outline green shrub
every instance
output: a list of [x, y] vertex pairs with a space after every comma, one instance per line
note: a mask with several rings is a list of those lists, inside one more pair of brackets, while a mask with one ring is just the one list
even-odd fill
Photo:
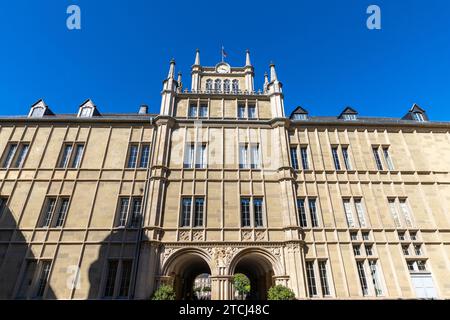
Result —
[[271, 287], [268, 291], [268, 300], [293, 300], [295, 299], [295, 295], [293, 291], [289, 288], [282, 285], [278, 285]]
[[168, 285], [162, 285], [153, 293], [152, 300], [175, 300], [176, 296], [174, 291], [172, 287]]

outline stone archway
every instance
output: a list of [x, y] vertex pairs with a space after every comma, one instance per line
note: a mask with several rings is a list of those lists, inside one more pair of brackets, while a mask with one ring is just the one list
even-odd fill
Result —
[[169, 282], [173, 285], [177, 300], [188, 300], [193, 299], [193, 286], [195, 279], [198, 275], [206, 273], [211, 275], [210, 257], [205, 252], [199, 249], [181, 249], [170, 256], [164, 264], [162, 271], [164, 281]]
[[241, 273], [247, 276], [251, 283], [251, 289], [249, 297], [251, 299], [255, 299], [262, 300], [267, 299], [267, 292], [270, 287], [275, 284], [275, 277], [280, 275], [279, 262], [266, 250], [258, 248], [248, 248], [238, 253], [231, 262], [229, 268], [229, 275], [232, 276], [237, 273]]

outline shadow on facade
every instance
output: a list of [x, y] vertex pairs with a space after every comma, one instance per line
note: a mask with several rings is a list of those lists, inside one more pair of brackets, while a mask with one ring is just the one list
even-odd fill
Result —
[[5, 206], [0, 214], [0, 299], [56, 299], [56, 296], [49, 284], [48, 277], [51, 270], [51, 261], [38, 259], [33, 253], [32, 249], [29, 243], [32, 236], [32, 230], [26, 236], [18, 226], [13, 213], [9, 207]]

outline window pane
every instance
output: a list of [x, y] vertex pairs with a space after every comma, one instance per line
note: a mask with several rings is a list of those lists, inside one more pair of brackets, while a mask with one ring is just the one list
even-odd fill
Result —
[[231, 85], [230, 80], [226, 79], [225, 81], [224, 79], [224, 91], [225, 93], [229, 93], [231, 89]]
[[142, 148], [140, 162], [140, 168], [147, 168], [149, 163], [150, 149], [150, 145], [143, 145]]
[[208, 111], [207, 105], [202, 105], [204, 104], [200, 105], [199, 114], [200, 117], [205, 117], [203, 118], [207, 117]]
[[309, 165], [308, 158], [307, 147], [302, 147], [300, 148], [302, 164], [304, 170], [309, 170]]
[[373, 254], [373, 247], [370, 245], [366, 245], [368, 246], [365, 246], [366, 255], [368, 256], [372, 256]]
[[3, 168], [9, 168], [11, 164], [17, 149], [17, 144], [11, 144], [8, 149], [8, 152], [3, 163]]
[[49, 198], [47, 201], [41, 225], [41, 227], [46, 227], [50, 226], [51, 221], [53, 212], [55, 208], [56, 203], [56, 199], [54, 198]]
[[389, 170], [394, 170], [394, 166], [391, 158], [389, 152], [388, 148], [383, 148], [383, 152], [385, 159], [386, 162]]
[[187, 143], [185, 147], [184, 164], [184, 168], [193, 168], [194, 153], [195, 145], [192, 143]]
[[362, 204], [361, 199], [356, 199], [354, 200], [359, 222], [361, 227], [366, 227], [366, 223], [365, 214], [364, 208]]
[[248, 151], [247, 145], [240, 145], [239, 148], [239, 167], [242, 168], [248, 168], [247, 149]]
[[66, 168], [68, 165], [69, 161], [72, 151], [72, 145], [65, 145], [63, 151], [63, 152], [59, 165], [60, 168]]
[[344, 209], [347, 221], [348, 226], [352, 228], [353, 227], [355, 227], [355, 224], [353, 219], [353, 215], [351, 207], [350, 200], [348, 199], [344, 199], [346, 200], [343, 200], [344, 205]]
[[361, 252], [360, 254], [360, 246], [358, 245], [354, 245], [353, 248], [353, 252], [355, 256], [360, 256]]
[[55, 226], [57, 227], [61, 227], [62, 226], [66, 216], [69, 202], [69, 199], [62, 199], [61, 201], [60, 199], [60, 204], [59, 208], [56, 222]]
[[124, 227], [126, 224], [127, 215], [129, 206], [129, 198], [122, 198], [120, 199], [119, 212], [119, 217], [118, 221], [117, 226]]
[[319, 268], [321, 284], [322, 292], [323, 295], [330, 295], [329, 287], [327, 277], [326, 261], [319, 261]]
[[238, 80], [233, 80], [232, 83], [232, 89], [233, 93], [238, 93], [239, 91], [239, 84]]
[[42, 261], [40, 272], [37, 284], [37, 289], [35, 297], [41, 298], [44, 294], [47, 285], [48, 279], [50, 273], [50, 269], [51, 265], [50, 261]]
[[191, 207], [192, 200], [190, 199], [192, 198], [183, 198], [182, 201], [182, 210], [181, 223], [181, 227], [191, 226], [190, 225]]
[[348, 152], [348, 148], [347, 147], [343, 147], [342, 149], [342, 153], [344, 161], [345, 166], [347, 170], [352, 170], [349, 156]]
[[409, 256], [409, 246], [407, 245], [403, 246], [402, 245], [402, 250], [404, 255], [407, 256]]
[[17, 298], [21, 299], [22, 298], [26, 298], [30, 294], [30, 290], [33, 283], [33, 280], [37, 265], [37, 264], [36, 260], [28, 260], [26, 264], [25, 270], [23, 276], [17, 296]]
[[373, 285], [374, 285], [375, 292], [376, 296], [378, 296], [382, 295], [382, 288], [379, 279], [378, 271], [376, 261], [372, 260], [369, 260], [369, 265], [371, 273]]
[[307, 219], [306, 215], [305, 204], [304, 205], [305, 200], [303, 199], [297, 199], [297, 207], [299, 216], [300, 226], [303, 227], [307, 227]]
[[336, 170], [341, 170], [341, 168], [338, 155], [337, 148], [335, 147], [333, 148], [332, 149], [332, 154], [335, 167]]
[[84, 145], [78, 144], [76, 147], [75, 154], [72, 163], [71, 167], [74, 168], [79, 168], [81, 163], [81, 161], [83, 154], [84, 149]]
[[203, 226], [204, 205], [204, 198], [195, 198], [194, 218], [194, 226], [197, 227]]
[[253, 202], [254, 206], [255, 224], [256, 227], [262, 227], [263, 225], [263, 199], [259, 198], [254, 198]]
[[127, 167], [130, 168], [135, 168], [137, 164], [138, 150], [138, 146], [134, 145], [133, 144], [130, 148], [129, 157]]
[[298, 164], [297, 151], [297, 147], [291, 147], [290, 149], [291, 161], [292, 167], [296, 170], [300, 169], [299, 168]]
[[413, 225], [410, 213], [409, 208], [406, 202], [406, 200], [400, 200], [400, 207], [402, 211], [405, 222], [407, 226], [408, 227], [412, 227]]
[[195, 104], [191, 104], [189, 107], [189, 115], [187, 115], [191, 118], [196, 118], [197, 116], [197, 105]]
[[239, 105], [238, 108], [238, 118], [242, 119], [245, 118], [245, 106], [243, 105]]
[[116, 260], [110, 260], [108, 263], [108, 268], [106, 282], [104, 294], [105, 297], [112, 297], [114, 294], [114, 290], [117, 272], [118, 265], [118, 261]]
[[121, 277], [120, 282], [119, 297], [128, 297], [131, 277], [132, 267], [132, 261], [130, 260], [123, 260], [122, 263]]
[[373, 153], [376, 164], [378, 170], [383, 170], [383, 168], [381, 160], [378, 152], [378, 148], [376, 147], [377, 148], [373, 148]]
[[256, 118], [256, 107], [253, 105], [249, 105], [248, 108], [248, 117], [250, 118], [254, 118], [252, 119]]
[[251, 164], [251, 168], [258, 168], [260, 167], [259, 150], [259, 145], [257, 144], [252, 144], [250, 147]]
[[307, 261], [306, 263], [306, 267], [308, 286], [309, 295], [310, 297], [314, 296], [317, 296], [317, 291], [315, 279], [313, 262], [311, 261]]
[[319, 226], [318, 221], [317, 214], [316, 199], [309, 199], [309, 208], [310, 212], [311, 220], [312, 227], [317, 227]]
[[389, 199], [389, 206], [391, 214], [392, 217], [395, 223], [396, 227], [401, 227], [401, 222], [399, 218], [399, 217], [395, 203], [395, 200], [393, 199]]
[[220, 79], [216, 79], [214, 82], [214, 88], [216, 92], [221, 92], [222, 90], [222, 81]]
[[29, 145], [27, 144], [25, 144], [21, 146], [20, 152], [15, 162], [14, 167], [19, 168], [21, 168], [22, 167], [29, 149]]
[[130, 227], [134, 228], [139, 227], [141, 220], [142, 203], [142, 199], [140, 198], [133, 198], [132, 216], [131, 217]]
[[251, 225], [250, 222], [250, 199], [248, 198], [242, 198], [241, 201], [241, 221], [242, 227], [248, 227]]
[[206, 148], [206, 144], [197, 143], [196, 158], [196, 168], [206, 168], [206, 155], [207, 157]]
[[368, 295], [368, 286], [365, 272], [364, 267], [364, 265], [362, 261], [357, 261], [357, 265], [358, 273], [362, 290], [364, 296]]

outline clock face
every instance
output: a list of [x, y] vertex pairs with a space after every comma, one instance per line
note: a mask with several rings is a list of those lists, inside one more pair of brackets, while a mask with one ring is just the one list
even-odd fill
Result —
[[216, 71], [219, 73], [228, 73], [230, 70], [228, 65], [224, 64], [219, 64], [221, 65], [217, 66]]

